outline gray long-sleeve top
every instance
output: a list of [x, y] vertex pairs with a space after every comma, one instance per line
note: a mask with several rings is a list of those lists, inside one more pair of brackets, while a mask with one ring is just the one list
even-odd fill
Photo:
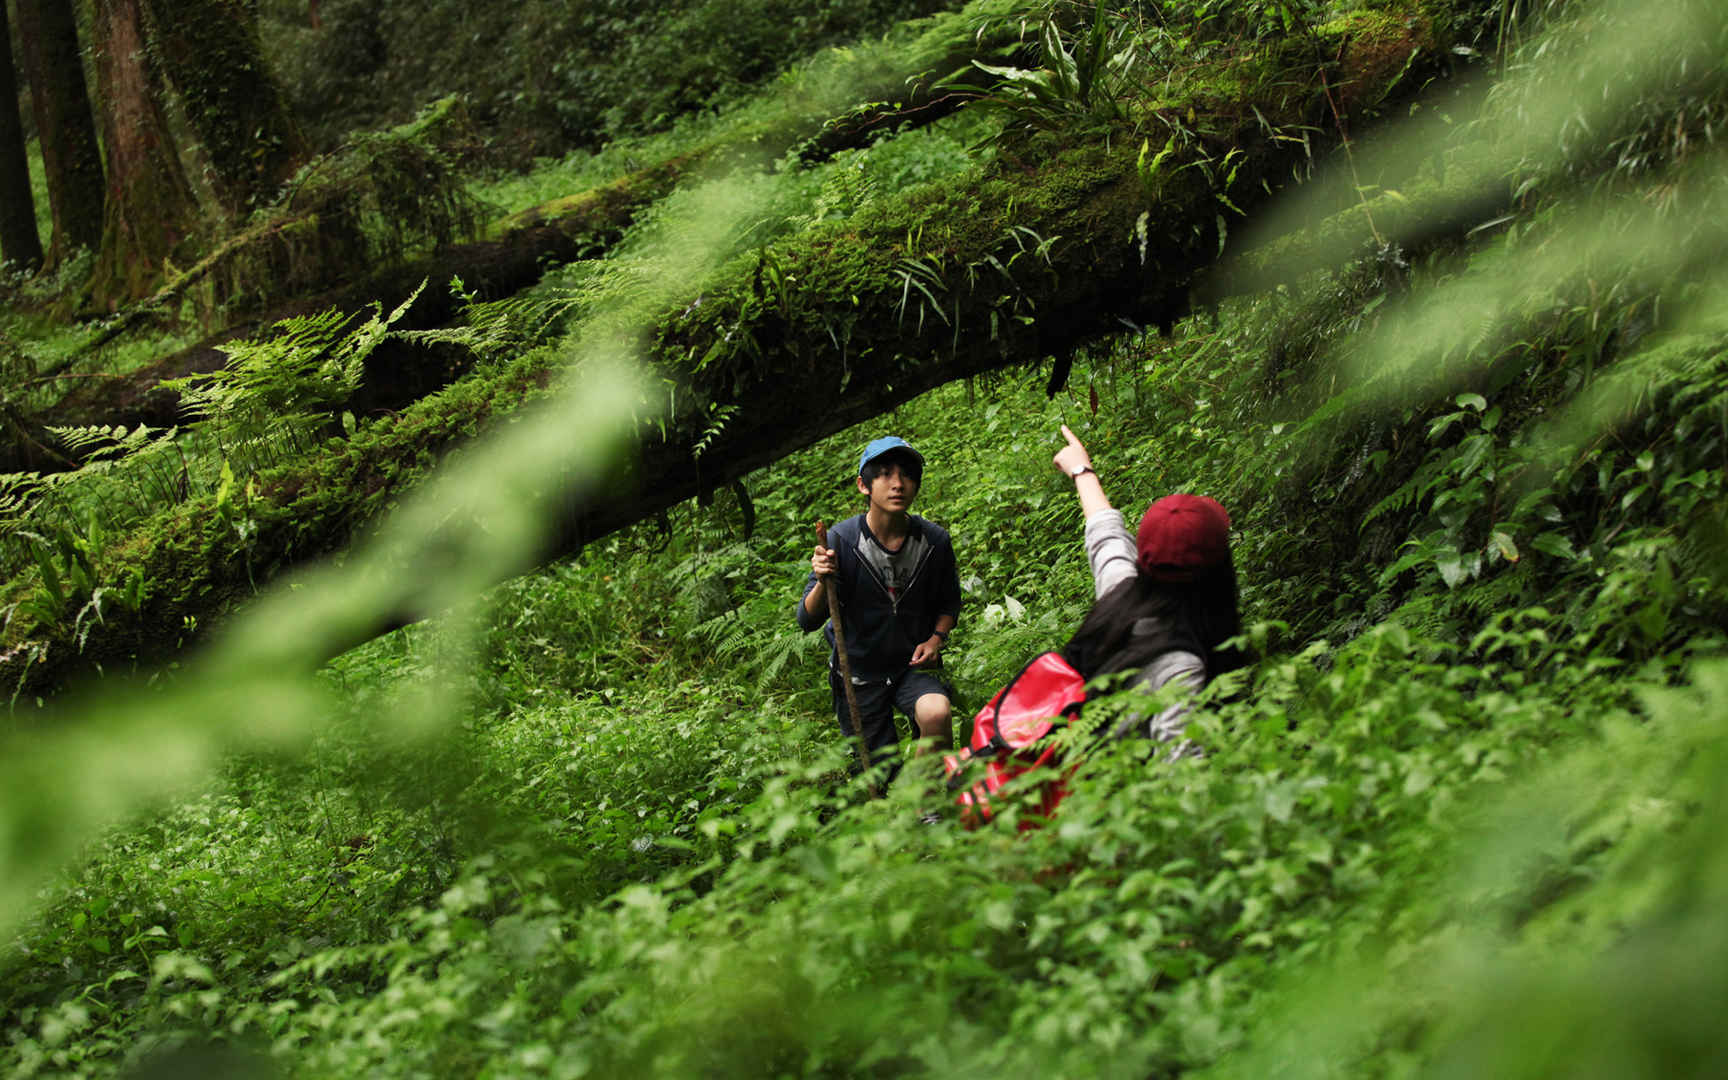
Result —
[[[1138, 576], [1137, 547], [1120, 511], [1110, 508], [1092, 513], [1085, 521], [1084, 540], [1095, 583], [1095, 600], [1121, 584]], [[1196, 691], [1206, 686], [1207, 674], [1204, 659], [1197, 654], [1183, 650], [1174, 650], [1160, 655], [1142, 669], [1134, 686], [1153, 691], [1173, 682], [1183, 684]], [[1130, 721], [1156, 741], [1168, 743], [1179, 738], [1187, 722], [1188, 704], [1178, 703], [1163, 710], [1149, 720], [1137, 716]], [[1188, 741], [1182, 741], [1170, 753], [1171, 758], [1197, 752]]]

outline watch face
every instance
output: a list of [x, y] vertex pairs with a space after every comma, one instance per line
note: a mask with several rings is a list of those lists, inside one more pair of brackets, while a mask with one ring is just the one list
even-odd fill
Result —
[[1086, 465], [1081, 465], [1071, 469], [1071, 476], [1076, 478], [1088, 471], [1090, 467]]

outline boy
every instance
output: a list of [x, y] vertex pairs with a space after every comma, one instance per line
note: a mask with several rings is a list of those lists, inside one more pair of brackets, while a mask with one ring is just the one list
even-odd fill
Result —
[[[930, 669], [939, 667], [939, 655], [957, 621], [961, 597], [954, 554], [947, 531], [909, 512], [921, 484], [924, 458], [899, 437], [887, 436], [870, 442], [859, 461], [857, 487], [867, 500], [866, 512], [836, 524], [828, 533], [828, 547], [815, 546], [802, 600], [796, 607], [797, 624], [807, 632], [825, 624], [828, 614], [825, 592], [818, 586], [823, 578], [833, 574], [842, 611], [848, 655], [864, 738], [873, 758], [899, 741], [892, 710], [896, 707], [913, 718], [919, 736], [941, 750], [952, 745], [950, 691]], [[841, 731], [850, 737], [853, 731], [837, 659], [830, 655], [830, 686]], [[834, 636], [831, 627], [825, 633], [833, 650]]]

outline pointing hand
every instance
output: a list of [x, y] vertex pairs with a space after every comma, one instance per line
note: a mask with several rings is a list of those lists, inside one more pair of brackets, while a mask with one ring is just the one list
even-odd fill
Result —
[[1067, 444], [1057, 452], [1053, 459], [1054, 466], [1066, 475], [1073, 475], [1075, 470], [1083, 467], [1090, 468], [1092, 464], [1090, 457], [1086, 449], [1065, 423], [1060, 430]]

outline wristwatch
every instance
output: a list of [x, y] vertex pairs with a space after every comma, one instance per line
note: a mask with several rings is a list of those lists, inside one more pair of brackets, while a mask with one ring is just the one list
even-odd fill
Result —
[[1094, 472], [1093, 468], [1088, 464], [1081, 464], [1069, 470], [1069, 475], [1076, 479], [1084, 474]]
[[938, 637], [945, 645], [949, 638], [951, 631], [938, 629], [933, 631], [934, 636]]

